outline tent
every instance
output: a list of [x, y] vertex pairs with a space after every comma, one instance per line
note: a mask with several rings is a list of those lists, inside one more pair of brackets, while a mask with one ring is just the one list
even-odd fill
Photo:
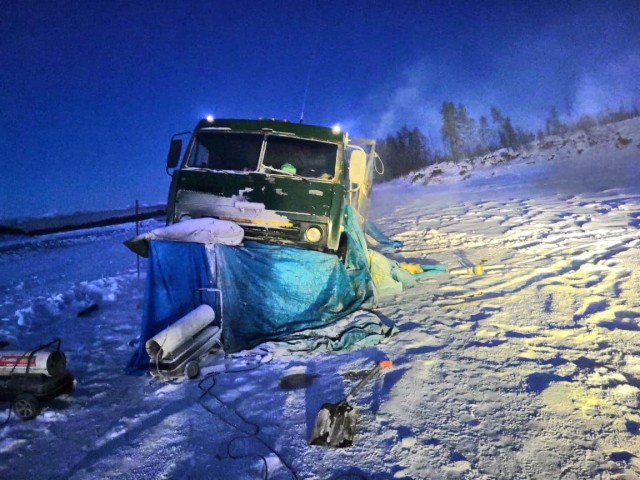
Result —
[[357, 214], [351, 207], [347, 207], [345, 229], [348, 245], [347, 259], [343, 262], [335, 255], [293, 247], [248, 241], [240, 246], [217, 244], [208, 245], [159, 240], [149, 241], [149, 262], [141, 333], [138, 348], [129, 364], [130, 368], [146, 368], [149, 358], [144, 347], [146, 340], [173, 323], [203, 302], [212, 305], [221, 320], [225, 352], [230, 353], [250, 348], [265, 341], [278, 339], [295, 332], [326, 326], [362, 307], [375, 305], [376, 292], [370, 271], [365, 236], [355, 219]]

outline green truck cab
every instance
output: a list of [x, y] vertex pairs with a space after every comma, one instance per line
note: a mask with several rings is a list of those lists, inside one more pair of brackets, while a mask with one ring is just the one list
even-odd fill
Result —
[[184, 151], [181, 138], [172, 138], [167, 161], [167, 171], [171, 171], [172, 178], [167, 205], [167, 224], [195, 218], [210, 217], [237, 222], [244, 230], [246, 239], [289, 245], [337, 254], [346, 245], [343, 236], [346, 205], [353, 205], [360, 223], [364, 222], [370, 202], [375, 156], [375, 140], [350, 138], [338, 129], [274, 120], [213, 119], [208, 117], [198, 123]]

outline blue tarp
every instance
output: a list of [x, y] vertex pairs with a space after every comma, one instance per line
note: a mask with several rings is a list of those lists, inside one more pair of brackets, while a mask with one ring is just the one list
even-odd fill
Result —
[[403, 242], [395, 240], [391, 240], [387, 235], [383, 233], [375, 223], [370, 220], [366, 220], [364, 223], [364, 230], [365, 232], [373, 242], [373, 246], [381, 253], [392, 253], [403, 246]]
[[138, 350], [128, 366], [132, 368], [145, 368], [149, 361], [144, 345], [148, 339], [196, 307], [201, 296], [193, 294], [200, 288], [216, 288], [222, 291], [222, 309], [215, 305], [214, 296], [207, 296], [207, 301], [218, 313], [222, 311], [223, 344], [226, 352], [230, 353], [249, 348], [268, 340], [272, 340], [303, 330], [325, 326], [353, 312], [374, 296], [374, 289], [368, 267], [365, 239], [352, 211], [348, 208], [345, 228], [348, 240], [348, 254], [344, 264], [334, 255], [292, 247], [273, 245], [247, 241], [243, 246], [205, 245], [162, 241], [151, 241], [142, 328]]
[[213, 284], [206, 251], [203, 245], [188, 243], [180, 243], [167, 241], [155, 241], [150, 244], [144, 304], [142, 327], [138, 349], [130, 361], [128, 367], [137, 368], [144, 368], [148, 366], [149, 358], [145, 348], [146, 341], [194, 309], [194, 292], [199, 288], [211, 288]]

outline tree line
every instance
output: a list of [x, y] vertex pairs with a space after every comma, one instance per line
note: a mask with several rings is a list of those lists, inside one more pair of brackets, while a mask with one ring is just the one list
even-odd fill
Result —
[[545, 128], [535, 133], [513, 125], [511, 119], [496, 107], [491, 107], [488, 116], [481, 115], [477, 120], [471, 116], [463, 104], [444, 101], [440, 109], [441, 119], [440, 134], [445, 151], [441, 152], [432, 148], [423, 132], [418, 127], [410, 128], [405, 124], [394, 134], [389, 134], [383, 139], [378, 139], [376, 149], [386, 165], [382, 180], [387, 180], [401, 176], [420, 169], [432, 164], [447, 161], [457, 161], [482, 155], [504, 148], [514, 149], [549, 135], [560, 135], [579, 130], [585, 130], [595, 126], [619, 121], [640, 115], [639, 108], [626, 109], [622, 104], [617, 111], [608, 110], [595, 115], [583, 115], [574, 122], [563, 122], [556, 107], [551, 108], [545, 122]]

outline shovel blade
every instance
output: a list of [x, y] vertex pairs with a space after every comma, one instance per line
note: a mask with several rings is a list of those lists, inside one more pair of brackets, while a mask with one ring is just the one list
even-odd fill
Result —
[[355, 408], [343, 401], [337, 404], [332, 404], [328, 403], [324, 404], [317, 415], [316, 420], [309, 444], [312, 445], [337, 448], [344, 448], [352, 445], [355, 434], [358, 416]]

